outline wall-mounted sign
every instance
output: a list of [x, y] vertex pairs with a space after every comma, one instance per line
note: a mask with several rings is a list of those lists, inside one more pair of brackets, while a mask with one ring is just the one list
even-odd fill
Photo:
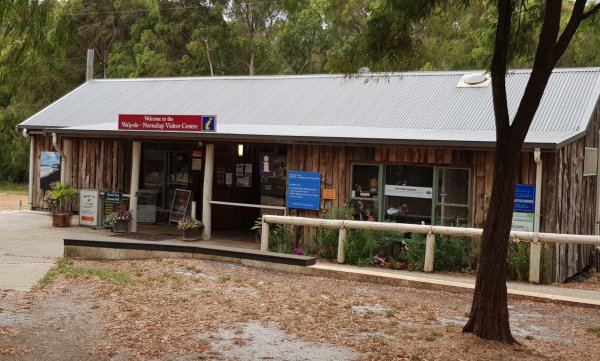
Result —
[[79, 202], [80, 206], [79, 215], [80, 220], [79, 221], [80, 225], [95, 227], [98, 225], [98, 220], [99, 190], [80, 190], [80, 198]]
[[191, 169], [196, 171], [201, 170], [202, 170], [202, 158], [192, 158], [192, 164]]
[[119, 114], [118, 125], [118, 130], [153, 131], [166, 131], [189, 132], [214, 132], [216, 129], [216, 116], [188, 115], [152, 115], [130, 114]]
[[585, 148], [584, 163], [584, 169], [583, 176], [594, 176], [597, 174], [598, 148], [593, 148], [587, 147]]
[[192, 191], [181, 189], [175, 189], [169, 218], [169, 222], [178, 222], [183, 219], [186, 215], [188, 206], [191, 196]]
[[535, 194], [535, 186], [530, 184], [517, 184], [515, 190], [515, 194], [513, 212], [534, 212]]
[[395, 196], [413, 198], [417, 198], [432, 199], [432, 188], [430, 187], [404, 186], [406, 185], [390, 185], [386, 184], [385, 187], [384, 194], [387, 196]]
[[56, 152], [48, 152], [42, 151], [40, 158], [40, 185], [41, 189], [50, 189], [52, 183], [60, 181], [61, 165], [61, 160], [60, 153]]
[[513, 212], [512, 223], [511, 230], [516, 231], [533, 232], [534, 228], [534, 213], [517, 212]]
[[336, 198], [336, 190], [334, 189], [323, 189], [323, 194], [322, 196], [324, 200], [335, 200]]
[[321, 176], [319, 172], [289, 171], [288, 174], [288, 186], [287, 193], [288, 207], [293, 208], [313, 210], [318, 210], [320, 202], [320, 178]]
[[259, 153], [259, 167], [260, 171], [259, 172], [261, 177], [270, 177], [274, 175], [274, 163], [273, 154], [271, 153]]

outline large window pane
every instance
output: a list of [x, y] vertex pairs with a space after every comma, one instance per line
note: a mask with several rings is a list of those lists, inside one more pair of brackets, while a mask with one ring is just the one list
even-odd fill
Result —
[[448, 168], [438, 168], [437, 176], [438, 195], [436, 209], [436, 223], [443, 225], [449, 225], [456, 226], [469, 224], [469, 185], [470, 175], [468, 169]]
[[378, 220], [379, 208], [379, 175], [380, 165], [355, 165], [352, 166], [352, 182], [350, 206], [355, 210], [354, 218], [360, 220]]
[[433, 167], [402, 165], [392, 165], [386, 167], [385, 198], [385, 220], [402, 223], [420, 223], [431, 224], [432, 203], [433, 193]]

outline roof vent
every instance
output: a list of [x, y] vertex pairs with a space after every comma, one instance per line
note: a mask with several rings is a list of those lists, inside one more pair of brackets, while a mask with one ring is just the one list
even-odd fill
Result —
[[487, 73], [466, 73], [459, 81], [456, 87], [487, 87], [490, 83], [490, 77], [485, 74]]

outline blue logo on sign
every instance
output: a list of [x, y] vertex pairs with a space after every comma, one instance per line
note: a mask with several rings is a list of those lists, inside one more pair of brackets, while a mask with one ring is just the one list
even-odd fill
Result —
[[535, 186], [530, 184], [517, 184], [515, 190], [515, 194], [513, 211], [518, 212], [534, 212], [535, 200]]
[[202, 116], [202, 131], [212, 131], [214, 132], [216, 128], [216, 116]]

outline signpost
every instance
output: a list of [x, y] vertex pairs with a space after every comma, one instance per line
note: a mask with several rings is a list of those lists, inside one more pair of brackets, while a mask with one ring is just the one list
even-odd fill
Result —
[[515, 231], [522, 231], [533, 232], [535, 204], [535, 186], [530, 184], [517, 184], [515, 190], [514, 206], [513, 209], [512, 225], [511, 229]]
[[294, 208], [312, 210], [319, 210], [320, 198], [320, 178], [321, 176], [319, 172], [289, 171], [288, 174], [288, 187], [287, 192], [288, 208]]

